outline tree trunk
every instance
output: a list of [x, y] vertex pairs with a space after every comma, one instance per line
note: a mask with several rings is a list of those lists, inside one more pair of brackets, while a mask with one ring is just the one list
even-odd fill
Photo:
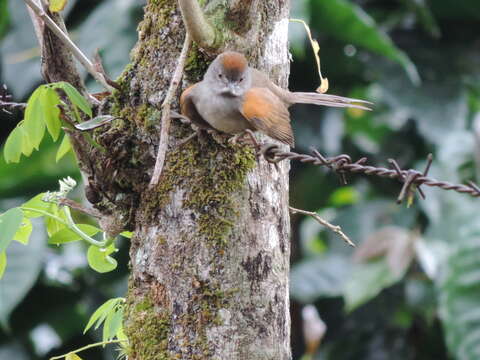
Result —
[[[223, 146], [209, 138], [204, 145], [196, 139], [182, 146], [174, 145], [178, 140], [192, 133], [191, 127], [173, 121], [166, 162], [159, 184], [154, 190], [146, 188], [152, 172], [158, 141], [160, 112], [149, 104], [162, 102], [176, 65], [185, 34], [182, 18], [175, 0], [150, 0], [145, 8], [144, 20], [139, 27], [139, 40], [132, 53], [132, 62], [119, 79], [121, 88], [100, 110], [121, 117], [107, 130], [98, 130], [95, 139], [109, 151], [108, 157], [97, 155], [89, 191], [97, 192], [101, 200], [96, 207], [112, 214], [134, 232], [130, 251], [132, 272], [128, 291], [125, 330], [130, 340], [129, 359], [291, 359], [288, 282], [289, 262], [288, 164], [285, 160], [277, 168], [262, 159], [258, 160], [249, 146]], [[288, 1], [233, 0], [225, 1], [212, 0], [206, 5], [205, 12], [217, 21], [215, 27], [225, 27], [248, 39], [249, 49], [242, 49], [252, 65], [270, 74], [272, 80], [285, 87], [287, 83], [289, 66], [287, 45]], [[189, 53], [182, 88], [200, 79], [212, 58], [203, 53], [194, 45]], [[239, 50], [233, 40], [226, 38], [227, 48]]]

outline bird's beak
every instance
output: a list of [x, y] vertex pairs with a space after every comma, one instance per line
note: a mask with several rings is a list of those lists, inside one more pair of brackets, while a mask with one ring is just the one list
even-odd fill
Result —
[[224, 89], [223, 93], [228, 96], [237, 97], [241, 95], [242, 95], [242, 91], [239, 85], [235, 83], [229, 83]]

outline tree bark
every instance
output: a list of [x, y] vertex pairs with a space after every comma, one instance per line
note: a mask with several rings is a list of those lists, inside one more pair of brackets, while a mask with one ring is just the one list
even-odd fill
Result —
[[[156, 155], [161, 113], [153, 104], [160, 104], [165, 96], [186, 34], [176, 0], [149, 0], [145, 8], [144, 18], [138, 29], [139, 39], [132, 53], [132, 62], [117, 81], [120, 87], [95, 110], [96, 114], [111, 114], [119, 118], [109, 125], [95, 130], [94, 138], [107, 152], [102, 152], [79, 141], [73, 141], [80, 167], [88, 178], [87, 197], [105, 215], [101, 224], [103, 229], [114, 234], [125, 228], [134, 231], [130, 252], [131, 271], [124, 326], [130, 342], [128, 354], [130, 359], [291, 359], [288, 281], [290, 245], [290, 228], [288, 206], [288, 164], [285, 160], [276, 167], [262, 159], [257, 160], [250, 146], [220, 145], [209, 137], [204, 144], [197, 139], [178, 147], [175, 142], [192, 133], [191, 127], [174, 121], [170, 130], [169, 147], [163, 172], [157, 188], [148, 189]], [[224, 48], [239, 50], [245, 53], [251, 65], [265, 71], [278, 85], [287, 86], [289, 66], [287, 43], [289, 1], [233, 0], [209, 0], [205, 6], [205, 12], [217, 31], [223, 31]], [[208, 65], [216, 54], [207, 54], [194, 45], [189, 53], [182, 88], [201, 79]], [[261, 141], [273, 141], [264, 136]]]
[[[132, 272], [128, 296], [125, 329], [131, 343], [130, 359], [290, 359], [290, 330], [288, 284], [289, 258], [288, 164], [282, 163], [277, 169], [263, 160], [257, 160], [249, 147], [223, 147], [211, 139], [204, 145], [196, 140], [181, 147], [174, 146], [176, 141], [192, 131], [187, 127], [176, 123], [172, 126], [166, 163], [158, 188], [146, 191], [146, 176], [142, 176], [133, 223], [135, 233], [130, 250]], [[139, 41], [133, 52], [132, 67], [123, 75], [121, 83], [125, 90], [118, 99], [119, 113], [128, 115], [136, 132], [133, 151], [148, 153], [143, 171], [149, 175], [156, 148], [155, 123], [147, 123], [160, 114], [148, 104], [162, 100], [175, 67], [184, 36], [183, 22], [175, 1], [150, 1], [145, 9], [145, 17], [139, 28]], [[288, 8], [286, 2], [230, 1], [227, 8], [220, 2], [211, 1], [206, 8], [207, 14], [223, 15], [224, 23], [234, 24], [237, 34], [250, 37], [251, 48], [246, 49], [250, 63], [269, 73], [274, 81], [285, 87], [288, 75], [287, 29], [288, 25]], [[183, 87], [200, 79], [210, 59], [194, 47], [189, 57]], [[235, 50], [235, 44], [227, 42], [227, 47]]]
[[[174, 146], [177, 140], [192, 132], [188, 127], [174, 122], [171, 131], [170, 144], [165, 166], [158, 188], [146, 191], [146, 175], [138, 190], [139, 200], [133, 222], [135, 232], [130, 251], [132, 272], [128, 296], [125, 328], [132, 345], [129, 359], [290, 359], [290, 326], [288, 284], [289, 260], [288, 165], [285, 161], [276, 168], [262, 159], [258, 161], [249, 147], [223, 147], [211, 139], [204, 145], [195, 140], [181, 147]], [[119, 97], [120, 114], [128, 114], [135, 127], [136, 138], [133, 150], [149, 154], [143, 171], [150, 172], [157, 139], [151, 132], [159, 113], [148, 104], [162, 100], [175, 67], [184, 36], [184, 27], [176, 2], [172, 1], [150, 1], [145, 9], [145, 17], [139, 28], [139, 41], [133, 52], [132, 66], [122, 77], [123, 95]], [[230, 24], [236, 33], [249, 38], [251, 46], [246, 52], [251, 65], [268, 72], [274, 82], [286, 87], [289, 67], [287, 46], [288, 4], [284, 1], [230, 1], [227, 8], [218, 1], [210, 1], [206, 7], [206, 14], [222, 15], [224, 24]], [[203, 54], [194, 46], [188, 60], [183, 87], [200, 79], [212, 58]], [[236, 45], [227, 39], [227, 48], [236, 49]]]

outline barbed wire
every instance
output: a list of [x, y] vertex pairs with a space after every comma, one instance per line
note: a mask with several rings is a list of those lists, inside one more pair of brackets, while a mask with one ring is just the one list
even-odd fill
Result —
[[268, 162], [275, 164], [284, 160], [293, 160], [320, 166], [325, 166], [338, 173], [343, 183], [346, 184], [346, 173], [357, 173], [394, 179], [397, 179], [404, 184], [397, 199], [398, 204], [402, 202], [406, 196], [410, 197], [417, 189], [422, 198], [426, 198], [421, 188], [422, 185], [433, 187], [437, 187], [446, 190], [451, 190], [461, 193], [467, 194], [473, 197], [480, 197], [480, 187], [471, 181], [468, 185], [460, 184], [456, 184], [445, 181], [440, 181], [427, 176], [431, 166], [433, 157], [430, 153], [427, 158], [427, 164], [423, 172], [413, 169], [401, 169], [397, 162], [392, 159], [388, 160], [392, 167], [391, 169], [366, 165], [367, 158], [363, 157], [354, 163], [349, 155], [344, 154], [333, 157], [325, 157], [315, 149], [311, 149], [313, 155], [301, 154], [289, 151], [284, 151], [274, 144], [267, 144], [262, 146], [259, 152]]

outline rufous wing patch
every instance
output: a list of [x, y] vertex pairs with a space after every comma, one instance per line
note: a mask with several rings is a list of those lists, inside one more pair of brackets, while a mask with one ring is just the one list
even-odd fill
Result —
[[189, 95], [193, 89], [196, 85], [197, 84], [194, 84], [190, 86], [183, 91], [180, 98], [180, 103], [181, 113], [186, 116], [188, 115], [184, 113], [184, 108], [186, 111], [186, 101]]
[[182, 92], [180, 99], [180, 106], [181, 114], [188, 118], [194, 124], [200, 128], [205, 129], [213, 129], [207, 121], [203, 119], [203, 118], [199, 113], [195, 105], [193, 94], [195, 88], [198, 84], [194, 84], [189, 87]]
[[246, 92], [242, 108], [242, 114], [252, 125], [255, 129], [260, 131], [275, 139], [294, 147], [294, 139], [290, 121], [290, 115], [287, 108], [282, 101], [267, 88], [252, 88]]

